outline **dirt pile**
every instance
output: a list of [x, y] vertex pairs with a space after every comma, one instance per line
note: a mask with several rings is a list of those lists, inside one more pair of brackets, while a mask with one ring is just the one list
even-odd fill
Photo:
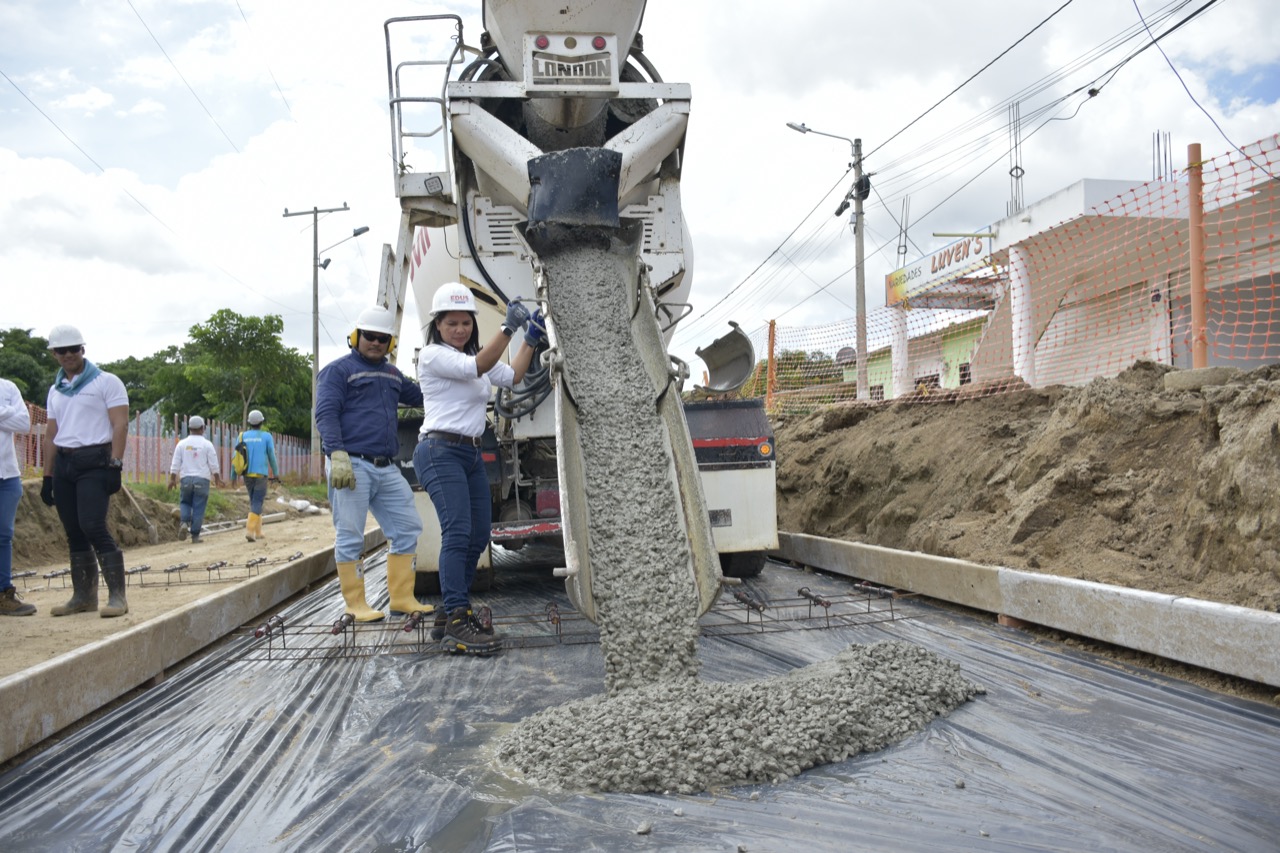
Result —
[[888, 405], [845, 404], [777, 423], [779, 524], [782, 529], [1274, 611], [1280, 609], [1280, 364], [1189, 390], [1176, 390], [1165, 379], [1171, 368], [1141, 362], [1113, 379], [1099, 379], [1079, 388], [1027, 389], [982, 397], [980, 393], [916, 396]]

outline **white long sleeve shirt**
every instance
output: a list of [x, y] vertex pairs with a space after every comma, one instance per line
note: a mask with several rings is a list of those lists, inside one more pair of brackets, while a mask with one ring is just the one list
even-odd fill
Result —
[[29, 411], [16, 385], [7, 379], [0, 378], [0, 480], [21, 476], [22, 470], [17, 461], [15, 445], [15, 434], [28, 432], [30, 428], [30, 418]]
[[189, 476], [212, 480], [215, 474], [220, 475], [220, 467], [214, 445], [201, 435], [189, 435], [176, 445], [171, 465], [170, 473], [184, 478]]

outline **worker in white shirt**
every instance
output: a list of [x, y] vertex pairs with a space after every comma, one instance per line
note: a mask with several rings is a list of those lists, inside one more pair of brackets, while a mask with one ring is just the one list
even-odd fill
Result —
[[[61, 324], [51, 330], [47, 344], [59, 367], [46, 401], [47, 418], [43, 447], [45, 473], [40, 497], [47, 506], [55, 506], [68, 540], [73, 593], [68, 603], [50, 608], [54, 617], [96, 611], [105, 618], [127, 615], [124, 556], [110, 532], [107, 520], [110, 496], [121, 490], [123, 461], [128, 436], [129, 406], [127, 391], [120, 378], [97, 367], [84, 357], [85, 341], [77, 327]], [[108, 605], [98, 609], [98, 584], [99, 566], [108, 589]]]
[[172, 459], [168, 487], [172, 489], [180, 486], [180, 508], [179, 531], [180, 539], [185, 541], [190, 534], [192, 544], [198, 544], [211, 484], [222, 487], [220, 467], [215, 446], [204, 437], [205, 423], [201, 415], [191, 416], [188, 422], [188, 436], [177, 443]]

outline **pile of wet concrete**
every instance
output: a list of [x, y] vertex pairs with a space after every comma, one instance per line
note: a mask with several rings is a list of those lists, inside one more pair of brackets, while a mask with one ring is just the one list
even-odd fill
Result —
[[606, 694], [548, 709], [522, 721], [498, 743], [498, 759], [532, 783], [549, 788], [619, 792], [673, 791], [692, 793], [730, 784], [781, 780], [813, 767], [894, 743], [982, 691], [949, 662], [919, 647], [895, 642], [851, 647], [832, 659], [778, 677], [745, 683], [709, 683], [698, 679], [696, 592], [678, 496], [667, 473], [671, 461], [651, 384], [632, 338], [629, 294], [636, 287], [633, 251], [612, 235], [598, 231], [586, 239], [564, 240], [541, 251], [559, 344], [578, 411], [590, 528], [589, 554], [606, 676]]

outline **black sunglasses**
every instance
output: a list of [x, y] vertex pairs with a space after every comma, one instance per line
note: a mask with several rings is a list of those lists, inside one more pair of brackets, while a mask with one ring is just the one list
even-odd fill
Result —
[[82, 344], [77, 346], [57, 347], [52, 348], [52, 350], [56, 355], [61, 356], [80, 352], [83, 348]]
[[381, 344], [385, 344], [389, 343], [391, 339], [391, 335], [387, 334], [374, 333], [362, 330], [361, 335], [368, 341]]

